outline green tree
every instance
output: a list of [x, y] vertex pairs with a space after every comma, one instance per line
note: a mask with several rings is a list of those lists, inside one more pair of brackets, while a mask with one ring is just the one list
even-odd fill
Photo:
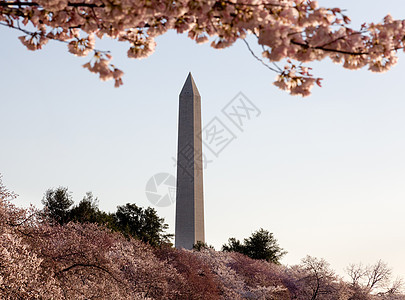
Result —
[[118, 206], [115, 214], [114, 215], [116, 224], [115, 225], [116, 229], [124, 234], [125, 236], [139, 239], [154, 246], [158, 246], [166, 243], [170, 243], [170, 239], [172, 235], [163, 233], [168, 229], [168, 225], [164, 223], [164, 219], [159, 217], [154, 209], [149, 207], [145, 209], [134, 204], [127, 203], [126, 205]]
[[82, 223], [95, 223], [109, 227], [110, 229], [114, 229], [114, 216], [105, 212], [101, 211], [98, 206], [98, 198], [93, 196], [92, 192], [87, 192], [84, 198], [80, 201], [78, 205], [74, 206], [70, 211], [70, 221]]
[[261, 228], [261, 229], [253, 233], [252, 236], [244, 240], [246, 255], [254, 259], [262, 259], [279, 264], [279, 261], [287, 252], [282, 249], [278, 244], [276, 239], [275, 239], [273, 234], [268, 231]]
[[244, 246], [240, 241], [235, 238], [229, 238], [228, 240], [228, 244], [224, 244], [222, 247], [222, 251], [233, 252], [237, 252], [245, 254], [245, 250]]
[[193, 250], [200, 251], [206, 249], [211, 249], [215, 250], [215, 249], [212, 245], [208, 245], [207, 243], [201, 241], [197, 241], [197, 243], [193, 244]]
[[121, 232], [124, 236], [139, 239], [153, 246], [159, 246], [163, 244], [171, 244], [170, 239], [173, 235], [165, 233], [169, 226], [164, 223], [164, 219], [159, 217], [154, 209], [149, 207], [145, 209], [134, 204], [129, 203], [122, 206], [118, 206], [116, 213], [107, 213], [100, 210], [98, 206], [98, 200], [91, 192], [87, 192], [84, 198], [76, 205], [72, 207], [73, 203], [71, 194], [66, 187], [58, 187], [60, 188], [47, 190], [42, 201], [44, 205], [43, 214], [44, 218], [53, 224], [58, 224], [63, 225], [71, 221], [81, 223], [96, 223], [100, 225], [105, 226], [114, 231]]
[[42, 200], [42, 204], [44, 205], [43, 214], [46, 219], [53, 223], [61, 224], [62, 225], [69, 222], [70, 212], [70, 207], [72, 206], [73, 202], [71, 194], [66, 187], [59, 187], [55, 189], [48, 189], [45, 194]]
[[81, 222], [79, 223], [84, 223], [88, 222], [93, 223], [97, 222], [98, 216], [100, 212], [98, 206], [98, 199], [94, 197], [92, 193], [91, 192], [87, 192], [85, 197], [79, 202], [79, 204], [73, 207], [70, 212], [70, 217], [72, 221]]
[[251, 237], [244, 239], [244, 243], [242, 243], [238, 240], [234, 238], [230, 238], [227, 244], [222, 245], [222, 251], [234, 252], [238, 252], [244, 254], [253, 259], [261, 259], [278, 264], [280, 264], [280, 260], [287, 252], [282, 249], [278, 244], [273, 234], [268, 231], [261, 228], [261, 229], [253, 233]]

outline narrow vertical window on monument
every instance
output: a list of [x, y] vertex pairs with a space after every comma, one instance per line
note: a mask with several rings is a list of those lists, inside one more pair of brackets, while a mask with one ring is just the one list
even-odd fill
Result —
[[[201, 119], [201, 97], [190, 72], [179, 96], [179, 112], [178, 135], [177, 162], [176, 214], [175, 223], [175, 247], [180, 248], [191, 249], [199, 241], [205, 243], [204, 224], [203, 174], [202, 161]], [[188, 149], [187, 155], [184, 155], [184, 149]]]

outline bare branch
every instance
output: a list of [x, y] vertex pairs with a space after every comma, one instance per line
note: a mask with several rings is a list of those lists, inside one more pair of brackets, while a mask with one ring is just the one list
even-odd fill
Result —
[[366, 270], [362, 265], [361, 263], [359, 264], [353, 264], [349, 265], [346, 269], [346, 273], [348, 274], [351, 279], [352, 283], [350, 283], [354, 286], [356, 286], [360, 285], [360, 281], [363, 279], [366, 274]]
[[387, 265], [387, 264], [380, 260], [376, 263], [376, 264], [369, 267], [367, 271], [367, 275], [368, 279], [367, 286], [370, 290], [379, 286], [383, 285], [390, 278], [391, 274], [391, 270]]
[[266, 67], [272, 71], [276, 72], [277, 73], [281, 73], [281, 70], [280, 69], [278, 70], [275, 69], [266, 64], [264, 61], [255, 54], [248, 43], [245, 39], [242, 39], [246, 45], [248, 49], [254, 58], [260, 62]]

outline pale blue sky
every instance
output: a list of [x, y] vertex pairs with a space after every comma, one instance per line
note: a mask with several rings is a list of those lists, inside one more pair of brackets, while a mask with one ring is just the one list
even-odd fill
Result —
[[[0, 27], [2, 42], [0, 49], [1, 71], [0, 168], [5, 184], [20, 195], [16, 204], [26, 206], [32, 203], [38, 207], [46, 189], [62, 185], [70, 188], [77, 203], [90, 190], [99, 198], [101, 210], [112, 211], [119, 205], [132, 202], [145, 207], [150, 205], [145, 195], [145, 184], [152, 175], [161, 172], [175, 173], [172, 157], [176, 152], [178, 95], [189, 71], [192, 72], [202, 98], [203, 125], [216, 116], [221, 117], [221, 109], [241, 90], [261, 111], [261, 115], [247, 124], [243, 133], [235, 131], [237, 138], [205, 169], [206, 241], [218, 249], [231, 236], [242, 239], [261, 227], [270, 230], [289, 253], [282, 261], [286, 264], [294, 264], [307, 254], [325, 258], [340, 274], [349, 263], [372, 263], [381, 258], [394, 268], [394, 274], [405, 276], [405, 187], [405, 114], [404, 87], [405, 57], [401, 53], [399, 64], [386, 74], [375, 74], [365, 71], [348, 71], [328, 61], [312, 64], [315, 75], [325, 78], [322, 88], [315, 88], [310, 98], [292, 97], [271, 85], [275, 75], [254, 60], [241, 42], [226, 50], [215, 50], [206, 45], [196, 45], [191, 40], [172, 32], [158, 39], [157, 51], [148, 59], [139, 61], [126, 59], [126, 45], [103, 40], [97, 47], [112, 50], [115, 64], [125, 70], [124, 86], [114, 90], [112, 82], [102, 82], [80, 66], [87, 60], [69, 55], [64, 44], [50, 43], [41, 51], [29, 52], [18, 42], [19, 33]], [[405, 1], [342, 1], [324, 0], [319, 4], [347, 8], [354, 24], [380, 20], [389, 12], [396, 18], [405, 18]], [[156, 209], [174, 232], [174, 206]]]

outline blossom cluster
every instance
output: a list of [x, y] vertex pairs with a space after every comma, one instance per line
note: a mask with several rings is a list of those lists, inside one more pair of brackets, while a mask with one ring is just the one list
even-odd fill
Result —
[[[263, 48], [262, 57], [269, 62], [276, 62], [286, 59], [290, 59], [300, 62], [307, 62], [329, 58], [336, 63], [341, 63], [344, 68], [357, 69], [367, 66], [372, 72], [384, 72], [397, 62], [396, 51], [404, 47], [405, 21], [394, 20], [388, 14], [381, 23], [364, 24], [358, 31], [349, 27], [350, 19], [337, 8], [328, 8], [318, 7], [317, 1], [311, 0], [70, 0], [24, 0], [20, 1], [0, 0], [0, 24], [20, 29], [27, 34], [19, 39], [31, 50], [40, 49], [50, 39], [66, 42], [70, 52], [76, 55], [84, 56], [94, 49], [94, 36], [101, 38], [106, 37], [129, 43], [128, 56], [132, 58], [146, 58], [155, 50], [155, 38], [172, 29], [180, 33], [187, 33], [189, 37], [199, 43], [211, 41], [211, 46], [218, 49], [229, 47], [238, 40], [250, 35], [257, 36], [257, 43]], [[308, 96], [314, 82], [320, 81], [309, 76], [296, 76], [293, 72], [279, 72], [274, 85], [293, 94]], [[92, 67], [85, 65], [92, 72], [99, 73], [102, 80], [114, 78], [118, 87], [121, 83], [122, 73], [111, 67], [108, 58], [101, 58]], [[27, 28], [36, 28], [30, 33]], [[95, 56], [101, 56], [100, 52], [96, 52]]]
[[405, 295], [401, 295], [401, 281], [390, 283], [390, 270], [385, 263], [378, 261], [375, 265], [364, 267], [360, 264], [350, 266], [348, 274], [353, 282], [345, 282], [335, 274], [326, 261], [308, 256], [299, 265], [289, 266], [279, 265], [262, 260], [255, 260], [236, 252], [222, 252], [211, 249], [189, 250], [175, 249], [168, 245], [155, 248], [138, 240], [128, 239], [118, 232], [113, 232], [102, 226], [90, 223], [78, 223], [70, 222], [63, 225], [50, 223], [43, 218], [43, 213], [32, 208], [28, 209], [19, 208], [11, 204], [16, 195], [6, 190], [0, 177], [0, 299], [163, 299], [270, 299], [287, 300], [291, 299], [304, 300], [308, 299], [331, 300], [339, 299], [378, 300], [405, 300]]

